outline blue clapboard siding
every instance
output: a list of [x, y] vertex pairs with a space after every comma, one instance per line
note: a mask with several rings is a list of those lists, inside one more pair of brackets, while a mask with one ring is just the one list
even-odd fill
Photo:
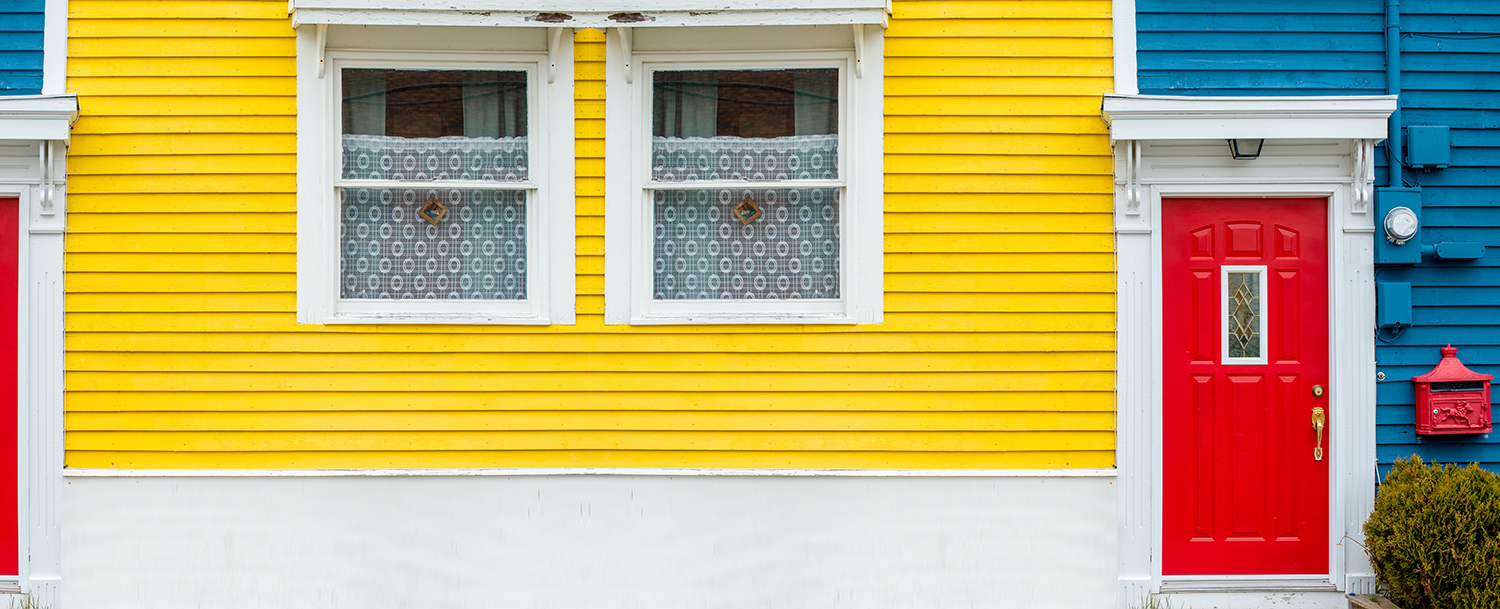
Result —
[[[1470, 241], [1487, 245], [1486, 257], [1470, 263], [1425, 262], [1412, 268], [1377, 268], [1377, 281], [1411, 282], [1413, 286], [1413, 327], [1394, 339], [1387, 333], [1376, 344], [1377, 369], [1387, 376], [1377, 390], [1377, 453], [1383, 472], [1394, 459], [1416, 453], [1431, 461], [1480, 464], [1500, 472], [1500, 434], [1418, 437], [1414, 431], [1414, 392], [1409, 378], [1429, 371], [1440, 358], [1439, 347], [1450, 343], [1460, 348], [1459, 357], [1474, 370], [1500, 377], [1500, 2], [1492, 0], [1402, 0], [1402, 104], [1404, 125], [1446, 125], [1451, 128], [1452, 166], [1442, 171], [1405, 173], [1406, 183], [1423, 187], [1423, 242]], [[1139, 90], [1144, 94], [1189, 95], [1339, 95], [1384, 93], [1384, 0], [1232, 0], [1224, 2], [1137, 0]], [[1376, 176], [1384, 184], [1388, 174], [1382, 166]]]
[[1408, 0], [1402, 3], [1402, 102], [1404, 125], [1447, 124], [1451, 129], [1452, 165], [1448, 170], [1405, 173], [1406, 182], [1423, 187], [1423, 242], [1472, 241], [1487, 245], [1486, 257], [1470, 263], [1443, 263], [1430, 260], [1410, 269], [1379, 269], [1378, 279], [1413, 283], [1413, 329], [1390, 341], [1377, 343], [1377, 369], [1387, 376], [1377, 392], [1377, 452], [1383, 470], [1393, 459], [1416, 453], [1428, 460], [1461, 463], [1476, 462], [1500, 472], [1500, 436], [1491, 434], [1438, 437], [1415, 435], [1412, 376], [1426, 373], [1440, 358], [1439, 348], [1448, 342], [1459, 348], [1459, 357], [1474, 371], [1500, 376], [1500, 134], [1494, 130], [1500, 126], [1500, 3], [1478, 0]]
[[1138, 86], [1142, 94], [1181, 95], [1338, 95], [1384, 93], [1383, 3], [1378, 0], [1137, 0]]
[[0, 0], [0, 95], [31, 94], [40, 93], [42, 86], [44, 0]]

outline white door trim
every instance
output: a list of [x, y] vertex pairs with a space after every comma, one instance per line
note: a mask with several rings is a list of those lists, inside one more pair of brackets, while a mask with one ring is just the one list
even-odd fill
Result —
[[79, 117], [76, 96], [68, 95], [13, 96], [0, 98], [0, 166], [0, 197], [19, 199], [18, 249], [17, 388], [18, 543], [19, 547], [18, 579], [0, 578], [0, 593], [28, 593], [35, 606], [58, 607], [61, 572], [61, 534], [60, 511], [63, 463], [64, 371], [64, 236], [66, 213], [66, 155], [71, 125]]
[[[1166, 197], [1316, 197], [1329, 199], [1330, 481], [1328, 584], [1344, 592], [1370, 593], [1375, 579], [1360, 547], [1344, 538], [1362, 541], [1361, 527], [1374, 499], [1374, 345], [1367, 330], [1374, 324], [1373, 223], [1369, 195], [1373, 143], [1384, 137], [1384, 124], [1373, 119], [1395, 107], [1393, 98], [1298, 98], [1186, 98], [1106, 96], [1104, 113], [1115, 139], [1117, 288], [1117, 432], [1119, 555], [1117, 606], [1122, 609], [1164, 590], [1161, 570], [1162, 480], [1161, 198]], [[1268, 138], [1260, 160], [1232, 161], [1224, 137], [1254, 137], [1262, 133]], [[1288, 591], [1309, 585], [1304, 577], [1286, 580]], [[1298, 123], [1318, 126], [1299, 137]], [[1246, 126], [1267, 126], [1261, 133]], [[1175, 587], [1189, 583], [1173, 578]]]

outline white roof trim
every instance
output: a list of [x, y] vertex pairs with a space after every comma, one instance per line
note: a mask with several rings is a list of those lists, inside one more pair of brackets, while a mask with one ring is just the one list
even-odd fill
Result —
[[1152, 95], [1105, 95], [1103, 103], [1103, 119], [1111, 127], [1111, 140], [1191, 140], [1245, 138], [1272, 139], [1383, 139], [1387, 137], [1388, 118], [1397, 107], [1397, 96], [1219, 97], [1156, 96]]
[[71, 125], [78, 119], [78, 106], [75, 94], [55, 95], [0, 96], [0, 140], [54, 140], [69, 141]]
[[573, 27], [580, 28], [771, 25], [831, 25], [872, 24], [886, 27], [891, 11], [891, 0], [442, 0], [290, 0], [293, 24], [489, 26]]

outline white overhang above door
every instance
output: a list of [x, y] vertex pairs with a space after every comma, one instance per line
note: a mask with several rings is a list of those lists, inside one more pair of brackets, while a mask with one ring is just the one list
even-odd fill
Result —
[[1386, 137], [1387, 121], [1397, 104], [1397, 96], [1246, 97], [1205, 97], [1138, 95], [1104, 95], [1102, 119], [1110, 126], [1111, 140], [1191, 140], [1245, 138], [1270, 139], [1363, 139], [1380, 140]]
[[355, 25], [513, 26], [592, 28], [635, 27], [797, 25], [887, 25], [891, 10], [890, 0], [465, 0], [290, 0], [290, 7], [294, 24]]
[[78, 104], [75, 94], [61, 95], [40, 95], [0, 96], [0, 140], [53, 141], [70, 141], [70, 127], [78, 118]]

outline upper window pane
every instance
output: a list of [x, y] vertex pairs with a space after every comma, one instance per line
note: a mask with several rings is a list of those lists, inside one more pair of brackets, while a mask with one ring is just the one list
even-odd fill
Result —
[[423, 181], [442, 180], [524, 181], [528, 178], [527, 73], [519, 71], [344, 69], [342, 73], [342, 109], [343, 179]]
[[830, 179], [838, 178], [839, 73], [838, 69], [789, 69], [785, 70], [732, 70], [656, 71], [653, 75], [652, 123], [652, 179], [661, 181]]

